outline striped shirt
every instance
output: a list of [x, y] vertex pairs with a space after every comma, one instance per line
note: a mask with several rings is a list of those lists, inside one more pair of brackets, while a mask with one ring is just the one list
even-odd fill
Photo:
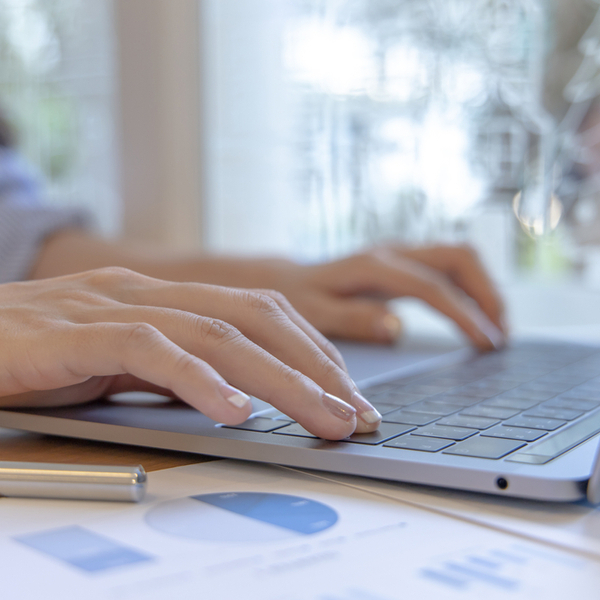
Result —
[[0, 147], [0, 283], [26, 279], [32, 268], [42, 244], [47, 237], [61, 229], [73, 227], [83, 227], [89, 224], [89, 219], [84, 211], [48, 207], [43, 205], [43, 190], [40, 180], [28, 164], [12, 149]]

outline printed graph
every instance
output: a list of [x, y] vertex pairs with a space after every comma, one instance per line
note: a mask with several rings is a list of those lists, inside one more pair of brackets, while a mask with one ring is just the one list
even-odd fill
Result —
[[148, 512], [145, 519], [147, 524], [155, 530], [175, 536], [205, 541], [228, 542], [265, 542], [312, 535], [330, 528], [338, 521], [338, 514], [330, 507], [320, 502], [297, 496], [272, 493], [242, 492], [203, 494], [161, 503]]

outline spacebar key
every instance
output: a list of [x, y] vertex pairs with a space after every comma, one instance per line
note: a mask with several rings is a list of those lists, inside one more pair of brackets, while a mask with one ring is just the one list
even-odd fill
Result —
[[558, 432], [545, 437], [541, 442], [528, 446], [525, 450], [518, 452], [505, 460], [510, 461], [531, 464], [544, 464], [564, 453], [597, 434], [600, 433], [600, 410], [588, 416], [588, 417], [562, 429]]

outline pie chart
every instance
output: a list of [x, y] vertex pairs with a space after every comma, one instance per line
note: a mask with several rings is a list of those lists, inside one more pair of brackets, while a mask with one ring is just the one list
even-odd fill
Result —
[[338, 521], [338, 515], [336, 511], [324, 503], [302, 497], [284, 494], [252, 492], [226, 492], [196, 495], [164, 502], [146, 512], [145, 521], [152, 529], [169, 535], [202, 541], [221, 542], [268, 542], [313, 535], [329, 529]]

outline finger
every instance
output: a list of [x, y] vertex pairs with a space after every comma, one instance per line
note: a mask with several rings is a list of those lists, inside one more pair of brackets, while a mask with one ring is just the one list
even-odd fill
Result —
[[338, 349], [321, 332], [302, 316], [301, 316], [282, 293], [272, 290], [252, 290], [258, 293], [261, 293], [273, 299], [292, 322], [306, 334], [319, 348], [323, 352], [342, 369], [347, 372], [348, 370], [344, 360]]
[[[117, 317], [127, 321], [129, 312], [142, 320], [138, 323], [116, 323], [80, 326], [115, 329], [100, 338], [95, 347], [85, 348], [77, 355], [81, 357], [68, 367], [75, 372], [97, 375], [128, 373], [163, 388], [172, 390], [175, 395], [216, 421], [232, 424], [241, 422], [248, 418], [251, 411], [251, 403], [239, 407], [232, 401], [233, 391], [241, 389], [270, 403], [293, 418], [317, 436], [329, 439], [344, 439], [356, 429], [356, 411], [353, 407], [323, 390], [312, 380], [282, 362], [246, 338], [231, 325], [218, 320], [167, 309], [140, 307], [121, 310]], [[118, 342], [100, 342], [112, 335]]]
[[[221, 317], [238, 327], [242, 333], [288, 365], [309, 377], [325, 390], [344, 400], [356, 408], [358, 417], [356, 431], [362, 433], [375, 430], [381, 422], [381, 415], [360, 393], [357, 387], [346, 371], [339, 366], [339, 362], [332, 360], [321, 348], [328, 348], [330, 354], [339, 354], [336, 348], [315, 330], [315, 336], [320, 345], [302, 329], [297, 326], [277, 302], [273, 303], [273, 297], [259, 292], [233, 289], [229, 292], [234, 302], [220, 302]], [[290, 305], [287, 309], [301, 321], [303, 320]], [[285, 305], [285, 300], [275, 293], [279, 300]]]
[[372, 258], [370, 267], [364, 274], [365, 283], [369, 288], [393, 297], [410, 296], [421, 299], [437, 310], [451, 319], [460, 327], [475, 346], [481, 350], [489, 350], [502, 346], [504, 342], [503, 336], [474, 303], [468, 301], [451, 282], [437, 271], [419, 263], [406, 258], [396, 259], [384, 259], [378, 256]]
[[[308, 324], [302, 328], [295, 322], [306, 323], [280, 294], [272, 292], [268, 295], [261, 292], [192, 284], [162, 283], [158, 286], [153, 286], [138, 295], [136, 301], [161, 306], [170, 306], [185, 313], [206, 315], [232, 325], [246, 337], [275, 357], [282, 363], [301, 373], [317, 383], [321, 388], [355, 407], [358, 412], [357, 432], [375, 431], [382, 417], [371, 404], [362, 396], [343, 366], [343, 361], [336, 348]], [[165, 333], [169, 324], [156, 313], [151, 311], [143, 314], [149, 321]], [[110, 313], [110, 320], [119, 319], [118, 313]], [[262, 400], [271, 401], [261, 395]], [[272, 294], [279, 300], [274, 300]]]
[[215, 420], [229, 424], [240, 423], [247, 419], [252, 409], [249, 397], [227, 383], [217, 371], [199, 358], [173, 342], [158, 330], [145, 322], [131, 323], [107, 323], [72, 326], [70, 333], [70, 346], [75, 351], [60, 364], [65, 372], [76, 377], [104, 376], [129, 374], [164, 389], [170, 390], [177, 396]]
[[[208, 315], [216, 319], [224, 330], [229, 322], [239, 328], [259, 346], [278, 358], [280, 362], [303, 374], [314, 381], [326, 391], [352, 404], [360, 414], [358, 431], [370, 431], [377, 428], [382, 417], [360, 394], [349, 376], [332, 360], [321, 349], [303, 330], [296, 326], [274, 300], [259, 293], [207, 285], [172, 283], [141, 276], [135, 273], [116, 270], [100, 274], [100, 278], [93, 281], [94, 285], [104, 287], [110, 292], [121, 289], [115, 282], [120, 277], [128, 277], [127, 294], [118, 299], [128, 304], [110, 304], [108, 308], [102, 307], [96, 313], [90, 312], [87, 317], [106, 321], [131, 321], [140, 319], [153, 325], [178, 344], [186, 341], [176, 323], [181, 321], [181, 315], [160, 315], [160, 309], [152, 310], [150, 306], [168, 307], [186, 314], [185, 323], [192, 322], [202, 337], [202, 323], [193, 319], [193, 315]], [[200, 348], [183, 346], [187, 350], [203, 358]], [[270, 401], [259, 388], [259, 393], [249, 391], [265, 400]], [[309, 409], [302, 407], [301, 413], [306, 420]], [[232, 381], [224, 371], [217, 366], [218, 371]], [[206, 361], [217, 367], [212, 357]], [[145, 313], [139, 312], [144, 304]]]
[[[226, 289], [236, 289], [203, 284], [169, 282], [145, 276], [130, 270], [119, 268], [108, 268], [87, 273], [91, 286], [104, 291], [108, 298], [127, 304], [150, 306], [159, 306], [199, 314], [223, 318], [216, 314], [207, 312], [209, 308], [204, 300], [208, 297], [218, 297], [217, 302], [212, 302], [212, 306], [221, 305], [221, 292]], [[300, 329], [334, 362], [347, 371], [344, 361], [339, 351], [324, 336], [296, 311], [283, 294], [273, 290], [250, 290], [250, 292], [270, 297], [296, 326]]]
[[403, 255], [444, 273], [460, 288], [478, 303], [482, 310], [496, 326], [506, 334], [505, 315], [505, 308], [501, 296], [480, 260], [476, 252], [467, 246], [438, 246], [427, 248], [420, 248], [401, 252]]
[[[239, 290], [215, 289], [215, 295], [204, 294], [204, 306], [211, 312], [231, 312], [234, 320], [238, 320], [246, 332], [250, 331], [254, 336], [252, 341], [231, 324], [221, 320], [172, 309], [124, 306], [120, 309], [108, 308], [104, 319], [127, 322], [135, 318], [151, 324], [178, 345], [211, 365], [228, 381], [247, 392], [264, 400], [286, 413], [317, 435], [334, 439], [345, 437], [357, 429], [356, 412], [360, 414], [358, 431], [372, 430], [378, 426], [381, 416], [359, 393], [349, 376], [334, 363], [300, 330], [287, 317], [273, 301], [269, 299], [270, 312], [264, 308], [256, 310], [257, 294]], [[212, 300], [219, 301], [219, 308], [209, 306]], [[341, 396], [347, 401], [332, 400]]]
[[390, 312], [385, 301], [381, 301], [358, 297], [338, 297], [326, 294], [317, 293], [306, 300], [308, 309], [315, 314], [315, 322], [320, 323], [320, 329], [329, 337], [341, 339], [350, 339], [364, 342], [387, 343], [393, 343], [399, 338], [402, 332], [402, 323], [396, 315]]

